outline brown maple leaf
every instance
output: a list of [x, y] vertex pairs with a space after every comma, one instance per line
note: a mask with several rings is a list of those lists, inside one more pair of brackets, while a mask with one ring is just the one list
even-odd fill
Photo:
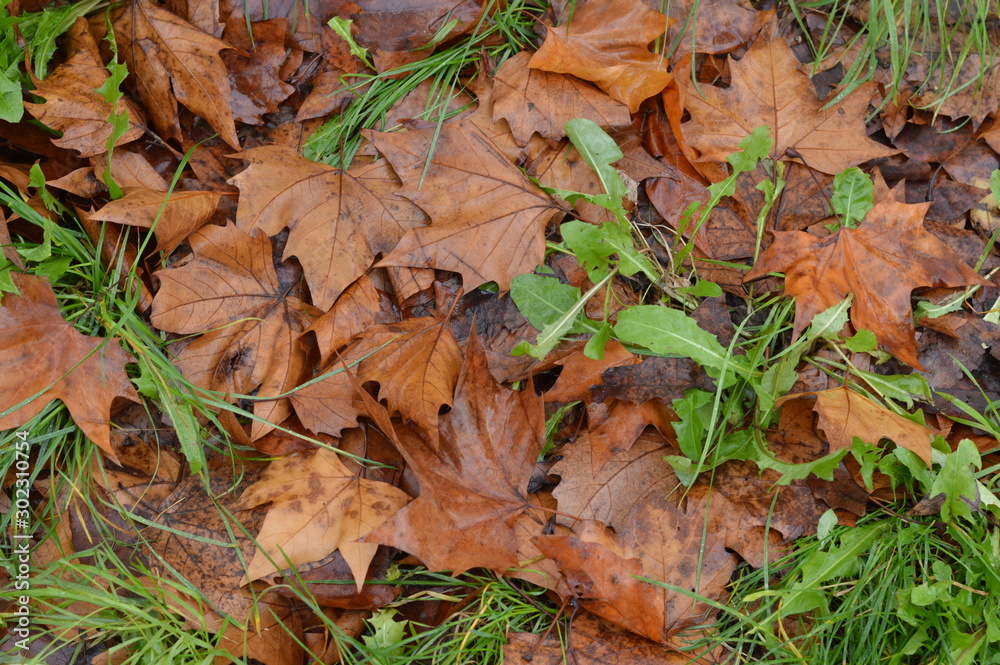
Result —
[[198, 191], [173, 191], [168, 198], [166, 192], [144, 189], [126, 191], [125, 196], [110, 202], [97, 211], [87, 215], [90, 220], [106, 221], [149, 229], [153, 227], [158, 241], [157, 250], [170, 253], [192, 233], [206, 224], [212, 217], [223, 194], [218, 192]]
[[799, 393], [784, 396], [775, 403], [776, 407], [788, 401], [813, 396], [815, 400], [813, 408], [819, 418], [818, 428], [825, 434], [832, 452], [846, 448], [850, 450], [854, 437], [876, 445], [883, 437], [915, 453], [930, 466], [932, 461], [931, 441], [937, 432], [889, 410], [844, 386], [817, 392]]
[[107, 142], [114, 129], [108, 118], [124, 111], [128, 118], [128, 128], [115, 142], [116, 146], [133, 141], [142, 136], [144, 118], [141, 110], [126, 98], [121, 99], [114, 109], [98, 90], [108, 78], [109, 72], [103, 65], [97, 45], [87, 29], [86, 19], [79, 18], [68, 33], [72, 54], [44, 80], [33, 79], [36, 88], [33, 93], [45, 99], [45, 104], [25, 103], [25, 109], [46, 126], [63, 133], [60, 137], [52, 139], [53, 144], [63, 148], [77, 150], [85, 157], [105, 152], [108, 148]]
[[548, 28], [543, 46], [532, 56], [529, 67], [551, 72], [570, 74], [595, 83], [612, 97], [628, 105], [630, 112], [636, 112], [642, 101], [661, 92], [671, 79], [665, 58], [648, 50], [652, 41], [667, 34], [668, 18], [637, 0], [617, 0], [601, 2], [589, 2], [577, 10], [567, 25]]
[[314, 334], [321, 356], [321, 365], [328, 365], [336, 356], [336, 351], [345, 345], [355, 336], [371, 326], [398, 321], [400, 317], [398, 309], [388, 294], [376, 286], [369, 274], [360, 277], [342, 293], [333, 306], [326, 314], [315, 320], [306, 332]]
[[405, 492], [387, 483], [365, 479], [349, 471], [340, 459], [340, 453], [321, 447], [313, 453], [282, 458], [271, 463], [259, 481], [249, 487], [240, 498], [237, 509], [250, 509], [270, 503], [266, 518], [256, 538], [258, 549], [246, 571], [244, 582], [259, 579], [284, 569], [319, 561], [338, 549], [350, 567], [360, 592], [378, 545], [358, 541], [410, 501]]
[[[436, 127], [413, 131], [370, 134], [372, 141], [403, 181], [405, 189], [400, 193], [413, 201], [432, 218], [430, 226], [411, 230], [378, 266], [432, 267], [461, 273], [467, 291], [489, 281], [497, 282], [501, 290], [507, 291], [514, 276], [531, 271], [543, 258], [545, 245], [544, 230], [550, 220], [562, 213], [553, 201], [504, 156], [471, 118], [445, 124], [438, 136]], [[424, 170], [427, 155], [434, 148], [426, 178]]]
[[871, 330], [885, 348], [902, 361], [920, 369], [911, 305], [911, 291], [921, 287], [953, 287], [988, 283], [960, 259], [947, 245], [924, 229], [923, 217], [931, 203], [909, 205], [899, 201], [901, 187], [870, 211], [856, 229], [843, 228], [831, 236], [820, 238], [804, 232], [775, 232], [775, 240], [744, 278], [744, 283], [774, 272], [785, 272], [785, 293], [794, 297], [796, 302], [794, 333], [799, 334], [816, 315], [853, 294], [851, 320], [855, 328]]
[[[5, 293], [0, 310], [0, 363], [4, 378], [0, 383], [0, 412], [11, 411], [0, 417], [0, 430], [7, 430], [22, 425], [40, 412], [53, 399], [62, 399], [78, 427], [114, 461], [118, 461], [110, 442], [109, 418], [112, 404], [117, 397], [139, 402], [139, 398], [125, 371], [125, 365], [133, 361], [116, 340], [83, 335], [63, 318], [51, 286], [44, 278], [13, 272], [9, 275], [21, 294]], [[27, 400], [31, 400], [18, 408], [13, 408]]]
[[632, 122], [626, 105], [595, 89], [591, 85], [572, 76], [527, 68], [532, 53], [521, 52], [505, 61], [494, 75], [493, 118], [503, 118], [507, 120], [518, 143], [526, 145], [534, 132], [551, 141], [557, 141], [565, 136], [564, 127], [568, 120], [576, 118], [589, 119], [606, 129], [626, 126]]
[[150, 0], [132, 0], [116, 12], [112, 23], [119, 49], [136, 83], [141, 98], [154, 126], [165, 137], [181, 139], [177, 105], [178, 101], [193, 112], [205, 119], [231, 147], [240, 150], [231, 108], [232, 101], [228, 73], [218, 52], [231, 47], [224, 42], [204, 32]]
[[397, 194], [398, 182], [383, 161], [343, 171], [306, 159], [293, 150], [274, 145], [241, 152], [239, 158], [250, 161], [250, 166], [231, 180], [241, 191], [236, 224], [246, 232], [258, 229], [273, 237], [286, 227], [290, 229], [284, 257], [295, 256], [301, 263], [316, 306], [325, 311], [331, 308], [339, 295], [371, 266], [376, 254], [389, 251], [407, 231], [425, 223], [425, 216], [411, 203]]
[[[194, 255], [184, 266], [157, 271], [162, 286], [154, 299], [152, 321], [159, 329], [184, 335], [205, 333], [185, 344], [178, 353], [177, 364], [188, 379], [200, 387], [232, 394], [248, 394], [257, 389], [259, 397], [271, 397], [287, 392], [296, 386], [305, 368], [306, 355], [299, 343], [299, 336], [309, 325], [314, 312], [293, 294], [298, 283], [293, 274], [281, 280], [273, 264], [271, 243], [265, 235], [249, 236], [230, 224], [224, 227], [208, 226], [188, 238]], [[278, 423], [291, 413], [287, 399], [257, 403], [255, 415]], [[255, 420], [251, 436], [256, 440], [271, 430], [267, 424]]]
[[279, 104], [295, 91], [294, 87], [282, 81], [280, 77], [281, 69], [288, 55], [285, 45], [286, 39], [286, 19], [280, 18], [248, 23], [245, 16], [230, 18], [221, 37], [226, 43], [247, 53], [249, 57], [233, 51], [223, 52], [222, 57], [228, 69], [232, 84], [233, 113], [237, 121], [255, 125], [263, 124], [262, 114], [277, 112]]
[[431, 317], [420, 317], [371, 327], [364, 332], [362, 337], [367, 348], [377, 349], [373, 354], [361, 361], [357, 371], [360, 382], [376, 381], [380, 384], [379, 397], [387, 400], [390, 412], [397, 412], [416, 423], [432, 442], [437, 442], [438, 412], [443, 405], [451, 406], [462, 365], [462, 355], [448, 320]]
[[527, 486], [544, 439], [544, 410], [530, 383], [523, 391], [513, 391], [496, 383], [488, 371], [485, 354], [475, 333], [469, 339], [466, 358], [456, 390], [453, 409], [440, 418], [440, 442], [438, 446], [413, 435], [399, 437], [398, 446], [420, 482], [420, 496], [364, 539], [368, 542], [384, 543], [411, 553], [433, 570], [451, 569], [455, 575], [477, 566], [499, 571], [518, 565], [514, 527], [516, 520], [529, 506]]
[[541, 536], [534, 539], [541, 551], [556, 561], [587, 610], [634, 632], [661, 643], [682, 629], [705, 620], [711, 612], [711, 607], [686, 594], [636, 579], [642, 577], [673, 585], [711, 599], [720, 598], [724, 593], [735, 564], [733, 556], [725, 551], [721, 537], [703, 530], [703, 514], [697, 510], [683, 512], [658, 495], [651, 495], [634, 506], [623, 529], [613, 536], [601, 522], [585, 521], [576, 528], [574, 536]]
[[701, 659], [692, 661], [692, 654], [680, 651], [675, 648], [652, 642], [589, 614], [582, 613], [571, 621], [570, 629], [572, 638], [567, 645], [556, 636], [508, 632], [507, 643], [504, 647], [504, 662], [510, 665], [521, 665], [525, 663], [536, 665], [645, 665], [705, 665], [711, 662], [723, 662]]
[[684, 104], [692, 119], [682, 126], [685, 141], [701, 153], [699, 161], [724, 162], [727, 156], [740, 150], [737, 143], [760, 126], [769, 126], [773, 142], [772, 159], [788, 159], [786, 151], [794, 150], [808, 166], [825, 173], [835, 174], [869, 159], [891, 155], [897, 152], [867, 138], [864, 120], [874, 83], [863, 85], [839, 103], [823, 110], [824, 102], [817, 97], [810, 79], [800, 71], [798, 61], [779, 33], [776, 21], [772, 20], [762, 31], [744, 57], [739, 60], [730, 60], [732, 84], [726, 89], [705, 85], [686, 91]]

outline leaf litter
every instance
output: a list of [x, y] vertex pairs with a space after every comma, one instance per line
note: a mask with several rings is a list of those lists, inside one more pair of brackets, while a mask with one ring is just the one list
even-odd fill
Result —
[[[707, 1], [691, 26], [681, 2], [667, 16], [638, 0], [588, 1], [573, 9], [469, 2], [320, 4], [312, 14], [289, 2], [255, 8], [134, 0], [69, 24], [59, 53], [24, 108], [59, 136], [40, 139], [23, 122], [4, 131], [3, 202], [0, 427], [14, 429], [50, 412], [55, 399], [101, 453], [83, 481], [119, 503], [101, 513], [136, 551], [129, 564], [190, 628], [206, 629], [229, 655], [276, 665], [339, 661], [346, 634], [390, 650], [396, 624], [382, 608], [396, 600], [400, 569], [416, 564], [466, 580], [480, 569], [545, 587], [556, 621], [568, 614], [567, 663], [726, 662], [726, 650], [682, 653], [689, 636], [719, 618], [737, 568], [772, 565], [826, 519], [852, 526], [891, 483], [885, 456], [913, 454], [927, 473], [951, 449], [975, 465], [965, 431], [983, 453], [998, 448], [983, 420], [957, 424], [970, 410], [931, 391], [965, 396], [981, 386], [962, 384], [998, 362], [994, 236], [987, 195], [1000, 196], [994, 110], [962, 90], [940, 104], [941, 118], [918, 107], [874, 115], [886, 92], [873, 83], [821, 98], [789, 22], [740, 0]], [[531, 19], [530, 40], [422, 87], [367, 131], [351, 165], [312, 162], [299, 149], [313, 131], [342, 121], [360, 73], [393, 81], [518, 12]], [[122, 263], [119, 298], [138, 293], [132, 316], [157, 340], [162, 366], [111, 316], [54, 229], [73, 222], [110, 264]], [[563, 662], [559, 639], [510, 630], [507, 661]], [[128, 71], [118, 101], [97, 91], [111, 81], [108, 30]], [[72, 524], [71, 552], [96, 544], [86, 522]], [[456, 601], [436, 591], [427, 602], [442, 621]], [[208, 405], [197, 413], [167, 385]], [[1000, 398], [995, 380], [980, 390], [987, 403]], [[149, 420], [127, 437], [136, 408]], [[109, 660], [118, 648], [112, 636], [101, 647]], [[184, 454], [195, 473], [173, 472]], [[343, 155], [343, 143], [312, 154]], [[148, 538], [131, 518], [158, 530]]]

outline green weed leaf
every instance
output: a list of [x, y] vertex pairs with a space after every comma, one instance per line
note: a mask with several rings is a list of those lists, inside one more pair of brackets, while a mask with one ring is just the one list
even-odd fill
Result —
[[620, 206], [620, 202], [626, 194], [626, 187], [622, 178], [611, 164], [623, 158], [623, 154], [613, 139], [591, 119], [576, 118], [566, 122], [565, 131], [570, 140], [587, 163], [597, 174], [607, 195]]
[[850, 167], [834, 177], [831, 204], [836, 214], [840, 217], [842, 226], [855, 229], [857, 225], [873, 207], [874, 188], [871, 178], [857, 167]]

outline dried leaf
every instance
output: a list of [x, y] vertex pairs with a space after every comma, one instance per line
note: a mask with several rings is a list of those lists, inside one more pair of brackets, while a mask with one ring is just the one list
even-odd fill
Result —
[[564, 126], [569, 119], [588, 118], [605, 129], [627, 126], [632, 122], [627, 106], [615, 100], [575, 77], [528, 68], [531, 52], [521, 52], [505, 61], [494, 75], [493, 119], [503, 118], [507, 120], [518, 143], [525, 146], [534, 132], [551, 141], [557, 141], [565, 136]]
[[116, 146], [136, 140], [143, 135], [144, 116], [138, 106], [123, 98], [114, 109], [98, 90], [109, 77], [109, 71], [103, 66], [97, 46], [86, 27], [86, 21], [80, 18], [69, 33], [72, 39], [73, 51], [65, 62], [57, 67], [45, 80], [34, 80], [36, 88], [33, 93], [45, 99], [45, 104], [25, 103], [25, 108], [43, 124], [62, 133], [61, 137], [51, 139], [54, 144], [62, 148], [78, 150], [84, 157], [106, 152], [108, 140], [114, 129], [108, 118], [121, 112], [127, 113], [129, 125], [124, 134], [115, 141]]
[[0, 429], [6, 430], [25, 424], [55, 398], [63, 401], [77, 425], [112, 461], [118, 461], [110, 442], [109, 416], [114, 399], [122, 398], [138, 402], [139, 398], [124, 369], [132, 360], [115, 339], [84, 336], [63, 319], [52, 288], [44, 278], [13, 272], [9, 274], [20, 294], [4, 294], [0, 311], [0, 364], [4, 369], [4, 379], [0, 386], [0, 411], [5, 411], [41, 392], [36, 398], [0, 418]]
[[639, 0], [616, 0], [612, 2], [589, 2], [576, 11], [568, 25], [547, 28], [545, 43], [532, 57], [528, 67], [550, 72], [569, 74], [594, 82], [613, 98], [628, 105], [630, 112], [636, 112], [642, 101], [661, 92], [671, 79], [664, 56], [649, 51], [650, 43], [666, 34], [668, 20], [666, 16], [648, 7]]
[[[305, 354], [297, 339], [311, 322], [310, 308], [293, 295], [297, 279], [287, 283], [280, 281], [273, 263], [271, 243], [265, 235], [249, 236], [229, 223], [224, 227], [208, 226], [190, 237], [194, 258], [182, 266], [157, 271], [162, 286], [154, 298], [152, 320], [159, 329], [180, 334], [204, 334], [188, 343], [178, 353], [177, 365], [192, 382], [204, 388], [231, 394], [248, 394], [256, 390], [259, 397], [271, 397], [287, 392], [297, 385], [305, 367]], [[286, 398], [256, 404], [255, 415], [278, 423], [291, 413]], [[267, 424], [255, 420], [251, 437], [256, 440], [271, 430]]]
[[437, 446], [413, 436], [401, 437], [397, 443], [420, 482], [420, 496], [367, 537], [365, 541], [383, 543], [411, 553], [433, 570], [451, 569], [456, 575], [475, 566], [500, 571], [518, 564], [514, 525], [519, 515], [528, 508], [527, 486], [544, 439], [544, 415], [541, 398], [536, 397], [531, 385], [519, 393], [496, 384], [489, 372], [483, 350], [476, 336], [469, 339], [466, 358], [456, 390], [453, 409], [440, 418], [440, 442]]
[[922, 219], [930, 204], [908, 205], [888, 196], [872, 209], [857, 229], [843, 229], [823, 239], [804, 232], [775, 232], [775, 242], [763, 253], [743, 282], [760, 278], [773, 271], [785, 273], [785, 293], [796, 299], [794, 331], [799, 334], [816, 315], [853, 294], [851, 320], [855, 328], [871, 330], [883, 346], [902, 361], [919, 368], [910, 297], [912, 290], [921, 287], [952, 287], [987, 283], [955, 255], [951, 249], [924, 229]]
[[683, 102], [691, 115], [691, 121], [683, 125], [684, 139], [701, 153], [699, 161], [724, 162], [727, 156], [739, 151], [738, 143], [760, 126], [770, 127], [773, 144], [772, 159], [787, 159], [787, 150], [794, 150], [808, 166], [825, 173], [835, 174], [869, 159], [897, 153], [869, 139], [865, 131], [864, 118], [874, 84], [864, 84], [838, 104], [823, 111], [824, 102], [817, 98], [809, 78], [799, 70], [798, 61], [780, 36], [776, 22], [772, 21], [760, 34], [745, 56], [739, 61], [731, 60], [732, 84], [726, 89], [705, 85], [700, 86], [701, 95], [695, 90], [688, 90]]
[[113, 25], [120, 51], [137, 83], [139, 94], [157, 130], [167, 137], [181, 139], [181, 134], [177, 112], [178, 101], [193, 112], [205, 119], [232, 148], [240, 150], [231, 108], [232, 102], [228, 74], [219, 52], [230, 47], [224, 42], [202, 31], [150, 0], [133, 0], [116, 13]]
[[290, 229], [284, 257], [296, 256], [301, 263], [316, 306], [325, 311], [329, 310], [341, 293], [370, 267], [377, 253], [389, 251], [408, 230], [425, 223], [423, 214], [407, 200], [397, 195], [399, 185], [391, 172], [380, 162], [343, 171], [307, 159], [287, 148], [269, 146], [245, 151], [238, 156], [250, 162], [250, 166], [229, 181], [240, 188], [241, 193], [236, 224], [246, 232], [258, 229], [273, 237], [286, 227]]
[[128, 191], [124, 197], [110, 202], [99, 210], [88, 215], [91, 220], [112, 222], [149, 229], [153, 227], [158, 241], [157, 250], [169, 254], [192, 233], [204, 226], [212, 217], [223, 195], [217, 192], [195, 191], [176, 191], [171, 193], [168, 200], [165, 192], [145, 189]]
[[[501, 290], [507, 290], [514, 276], [533, 270], [544, 257], [544, 226], [560, 213], [550, 198], [528, 180], [516, 166], [510, 162], [471, 119], [447, 123], [437, 136], [437, 127], [413, 131], [371, 134], [372, 141], [403, 181], [405, 190], [400, 193], [413, 201], [431, 217], [431, 226], [410, 230], [393, 251], [377, 265], [384, 266], [432, 267], [461, 273], [467, 291], [489, 281], [497, 282]], [[423, 177], [426, 158], [433, 145], [433, 154], [425, 178]]]
[[272, 462], [258, 482], [250, 486], [240, 498], [237, 509], [250, 509], [270, 503], [266, 518], [256, 538], [258, 550], [248, 567], [244, 580], [251, 581], [265, 577], [285, 568], [321, 560], [338, 549], [349, 565], [360, 593], [378, 545], [358, 541], [408, 503], [409, 498], [404, 492], [386, 483], [364, 479], [350, 472], [341, 461], [338, 453], [321, 447], [312, 454], [286, 457]]

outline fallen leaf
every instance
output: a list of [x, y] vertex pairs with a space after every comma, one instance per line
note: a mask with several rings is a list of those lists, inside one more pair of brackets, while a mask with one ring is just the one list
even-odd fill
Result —
[[871, 330], [883, 346], [902, 361], [919, 368], [910, 297], [912, 290], [921, 287], [953, 287], [987, 283], [955, 255], [951, 249], [924, 229], [922, 220], [930, 204], [908, 205], [897, 200], [897, 192], [882, 200], [856, 229], [843, 228], [831, 236], [819, 238], [804, 232], [775, 232], [775, 240], [744, 278], [743, 283], [766, 276], [770, 272], [785, 272], [785, 293], [796, 299], [794, 333], [799, 334], [816, 315], [853, 294], [851, 321], [855, 328]]
[[552, 388], [543, 395], [546, 402], [591, 401], [591, 390], [603, 382], [602, 375], [604, 371], [618, 366], [639, 364], [642, 358], [630, 352], [618, 340], [611, 340], [606, 344], [602, 359], [593, 359], [586, 357], [580, 348], [557, 362], [563, 369]]
[[451, 330], [450, 321], [433, 317], [420, 317], [371, 327], [363, 332], [365, 348], [378, 349], [359, 364], [358, 377], [361, 382], [376, 381], [380, 384], [379, 397], [387, 400], [390, 412], [397, 412], [416, 423], [432, 442], [437, 440], [438, 412], [443, 405], [451, 406], [462, 365], [462, 354]]
[[[689, 665], [693, 655], [645, 639], [589, 614], [581, 614], [570, 623], [566, 649], [558, 637], [526, 633], [508, 633], [504, 653], [505, 663], [512, 665], [527, 663], [534, 665], [620, 665]], [[696, 665], [705, 661], [695, 660]]]
[[202, 31], [150, 0], [133, 0], [116, 12], [112, 23], [120, 52], [137, 84], [139, 94], [156, 129], [168, 138], [181, 138], [177, 106], [178, 101], [193, 112], [205, 119], [232, 148], [240, 150], [231, 108], [232, 102], [228, 74], [219, 52], [231, 46]]
[[280, 104], [294, 92], [295, 88], [280, 79], [281, 67], [287, 56], [286, 45], [286, 19], [276, 18], [264, 21], [250, 22], [244, 17], [233, 17], [227, 22], [222, 37], [226, 43], [247, 53], [249, 57], [231, 50], [223, 53], [222, 57], [230, 76], [232, 95], [232, 109], [236, 120], [243, 123], [258, 125], [263, 124], [263, 114], [277, 112]]
[[618, 453], [609, 460], [595, 473], [591, 461], [592, 454], [590, 438], [585, 431], [573, 442], [559, 449], [560, 460], [550, 468], [549, 473], [560, 478], [560, 482], [552, 492], [561, 514], [556, 518], [560, 523], [572, 525], [571, 517], [599, 521], [619, 531], [623, 530], [631, 510], [651, 493], [666, 495], [678, 485], [677, 479], [665, 456], [678, 452], [668, 445], [667, 439], [654, 430], [648, 429], [637, 438], [630, 449]]
[[167, 199], [166, 192], [144, 189], [127, 191], [122, 198], [111, 201], [97, 211], [87, 215], [91, 220], [111, 222], [154, 230], [158, 241], [157, 250], [170, 254], [178, 245], [203, 226], [212, 218], [223, 195], [217, 192], [195, 191], [173, 191]]
[[[383, 72], [426, 58], [434, 51], [427, 47], [435, 37], [444, 42], [473, 30], [479, 22], [483, 9], [482, 5], [474, 0], [356, 0], [346, 6], [354, 10], [345, 17], [353, 20], [358, 44], [373, 51], [373, 59], [378, 71]], [[449, 25], [451, 29], [439, 36], [438, 31]]]
[[733, 83], [726, 89], [702, 84], [698, 90], [687, 90], [684, 99], [685, 108], [691, 113], [691, 120], [682, 126], [685, 141], [701, 153], [698, 161], [724, 162], [727, 156], [740, 150], [737, 143], [761, 126], [769, 127], [773, 144], [772, 159], [788, 159], [788, 150], [794, 150], [808, 166], [825, 173], [835, 174], [869, 159], [891, 155], [897, 152], [867, 138], [864, 119], [874, 84], [864, 84], [839, 103], [823, 111], [824, 102], [818, 98], [808, 77], [800, 71], [798, 61], [779, 33], [775, 20], [761, 32], [742, 60], [729, 60]]
[[712, 611], [711, 607], [686, 594], [635, 579], [639, 576], [666, 583], [711, 599], [722, 597], [735, 566], [734, 557], [725, 551], [721, 538], [704, 530], [701, 511], [681, 512], [661, 496], [650, 496], [634, 507], [623, 529], [613, 537], [600, 522], [584, 522], [576, 528], [574, 536], [539, 536], [535, 541], [543, 553], [556, 560], [586, 610], [661, 644], [684, 628], [706, 620]]
[[[730, 52], [746, 44], [761, 27], [770, 14], [756, 11], [747, 0], [675, 0], [667, 5], [672, 22], [669, 31], [669, 44], [663, 52], [674, 53], [675, 60], [690, 52], [716, 54]], [[647, 0], [647, 4], [653, 4], [654, 8], [660, 5], [654, 1]]]
[[[865, 442], [875, 444], [884, 437], [915, 453], [930, 466], [931, 462], [931, 442], [935, 435], [933, 430], [895, 413], [844, 387], [811, 393], [799, 393], [785, 396], [776, 402], [776, 406], [793, 399], [800, 399], [810, 395], [815, 397], [814, 409], [819, 418], [819, 427], [827, 437], [831, 452], [845, 448], [850, 449], [855, 436]], [[876, 435], [879, 440], [871, 440]]]
[[650, 43], [666, 34], [669, 18], [636, 0], [617, 0], [613, 2], [589, 2], [578, 9], [566, 26], [548, 27], [543, 46], [532, 57], [528, 67], [550, 72], [569, 74], [594, 82], [613, 98], [628, 105], [630, 112], [636, 112], [642, 101], [661, 92], [671, 79], [665, 57], [649, 50]]
[[[178, 353], [176, 363], [188, 379], [202, 388], [221, 391], [226, 394], [249, 394], [256, 390], [259, 397], [274, 397], [296, 387], [305, 368], [306, 358], [297, 338], [311, 324], [312, 312], [296, 295], [297, 279], [280, 280], [273, 262], [271, 243], [265, 235], [250, 236], [230, 224], [224, 227], [208, 226], [188, 238], [195, 257], [182, 266], [157, 271], [161, 286], [153, 302], [152, 321], [158, 329], [185, 335], [205, 333], [185, 344]], [[277, 424], [291, 413], [287, 398], [257, 403], [254, 414]], [[266, 422], [254, 421], [251, 438], [258, 439], [272, 429]]]
[[673, 437], [674, 434], [671, 423], [676, 420], [676, 415], [658, 399], [652, 399], [638, 404], [629, 401], [610, 398], [602, 402], [592, 402], [587, 405], [587, 419], [591, 441], [593, 469], [595, 473], [604, 466], [607, 461], [620, 452], [629, 450], [638, 437], [650, 425], [654, 425], [663, 435]]
[[389, 295], [376, 286], [369, 275], [365, 274], [360, 277], [342, 293], [329, 311], [314, 322], [305, 332], [314, 333], [321, 356], [321, 365], [327, 365], [334, 359], [336, 351], [348, 343], [352, 337], [377, 324], [391, 323], [399, 320], [399, 312]]
[[[533, 270], [542, 261], [545, 246], [544, 231], [547, 223], [562, 213], [552, 200], [503, 155], [486, 134], [470, 118], [445, 124], [438, 134], [437, 127], [413, 131], [370, 134], [372, 141], [403, 181], [405, 189], [401, 193], [423, 209], [432, 218], [429, 227], [411, 229], [379, 266], [431, 267], [461, 273], [466, 291], [490, 281], [496, 281], [502, 291], [507, 291], [514, 276]], [[425, 161], [434, 147], [425, 178]]]
[[[21, 294], [5, 293], [0, 310], [0, 364], [4, 369], [4, 379], [0, 385], [0, 411], [13, 410], [0, 418], [0, 429], [8, 430], [25, 424], [55, 398], [63, 401], [77, 425], [113, 461], [118, 462], [110, 441], [109, 415], [116, 397], [138, 402], [139, 398], [125, 371], [125, 365], [133, 361], [116, 339], [85, 336], [63, 318], [52, 288], [45, 278], [10, 272], [10, 277]], [[15, 410], [17, 404], [30, 400]]]
[[497, 384], [490, 375], [481, 344], [475, 334], [469, 339], [465, 362], [455, 392], [453, 409], [440, 418], [440, 437], [438, 446], [412, 435], [400, 438], [397, 444], [420, 482], [420, 496], [364, 539], [368, 542], [384, 543], [413, 554], [432, 570], [449, 569], [456, 575], [476, 566], [501, 571], [518, 565], [514, 525], [520, 514], [530, 506], [526, 489], [544, 440], [544, 413], [541, 399], [535, 395], [530, 382], [524, 391], [516, 392]]
[[341, 461], [339, 453], [325, 448], [320, 448], [311, 454], [286, 457], [272, 462], [257, 482], [249, 487], [240, 498], [237, 509], [251, 509], [271, 503], [256, 539], [258, 549], [246, 571], [244, 581], [253, 581], [283, 570], [323, 559], [338, 549], [350, 567], [360, 593], [378, 545], [358, 541], [408, 503], [409, 497], [402, 491], [386, 483], [364, 479], [350, 472]]
[[241, 152], [239, 158], [250, 161], [250, 166], [230, 180], [241, 192], [236, 222], [239, 228], [249, 233], [258, 228], [269, 236], [276, 236], [285, 226], [290, 229], [284, 257], [296, 256], [301, 263], [316, 306], [324, 311], [329, 310], [341, 293], [370, 267], [377, 253], [389, 251], [408, 230], [424, 224], [424, 215], [407, 200], [398, 195], [399, 186], [391, 171], [381, 162], [342, 171], [307, 159], [287, 148], [268, 146]]
[[124, 98], [113, 108], [99, 90], [109, 78], [109, 72], [103, 65], [97, 45], [87, 29], [85, 19], [79, 18], [70, 31], [72, 54], [43, 80], [34, 80], [35, 87], [34, 94], [45, 99], [45, 104], [25, 103], [25, 107], [39, 122], [63, 134], [58, 138], [53, 138], [52, 142], [59, 147], [77, 150], [85, 157], [105, 152], [108, 148], [107, 143], [114, 129], [109, 118], [123, 112], [128, 116], [128, 126], [124, 134], [116, 139], [115, 146], [134, 141], [143, 135], [144, 117], [139, 107]]
[[628, 107], [573, 76], [527, 68], [532, 54], [526, 51], [517, 54], [505, 61], [494, 75], [493, 118], [507, 119], [515, 138], [520, 145], [526, 145], [534, 132], [551, 141], [558, 141], [565, 136], [564, 126], [569, 119], [587, 118], [605, 129], [627, 126], [631, 123]]

